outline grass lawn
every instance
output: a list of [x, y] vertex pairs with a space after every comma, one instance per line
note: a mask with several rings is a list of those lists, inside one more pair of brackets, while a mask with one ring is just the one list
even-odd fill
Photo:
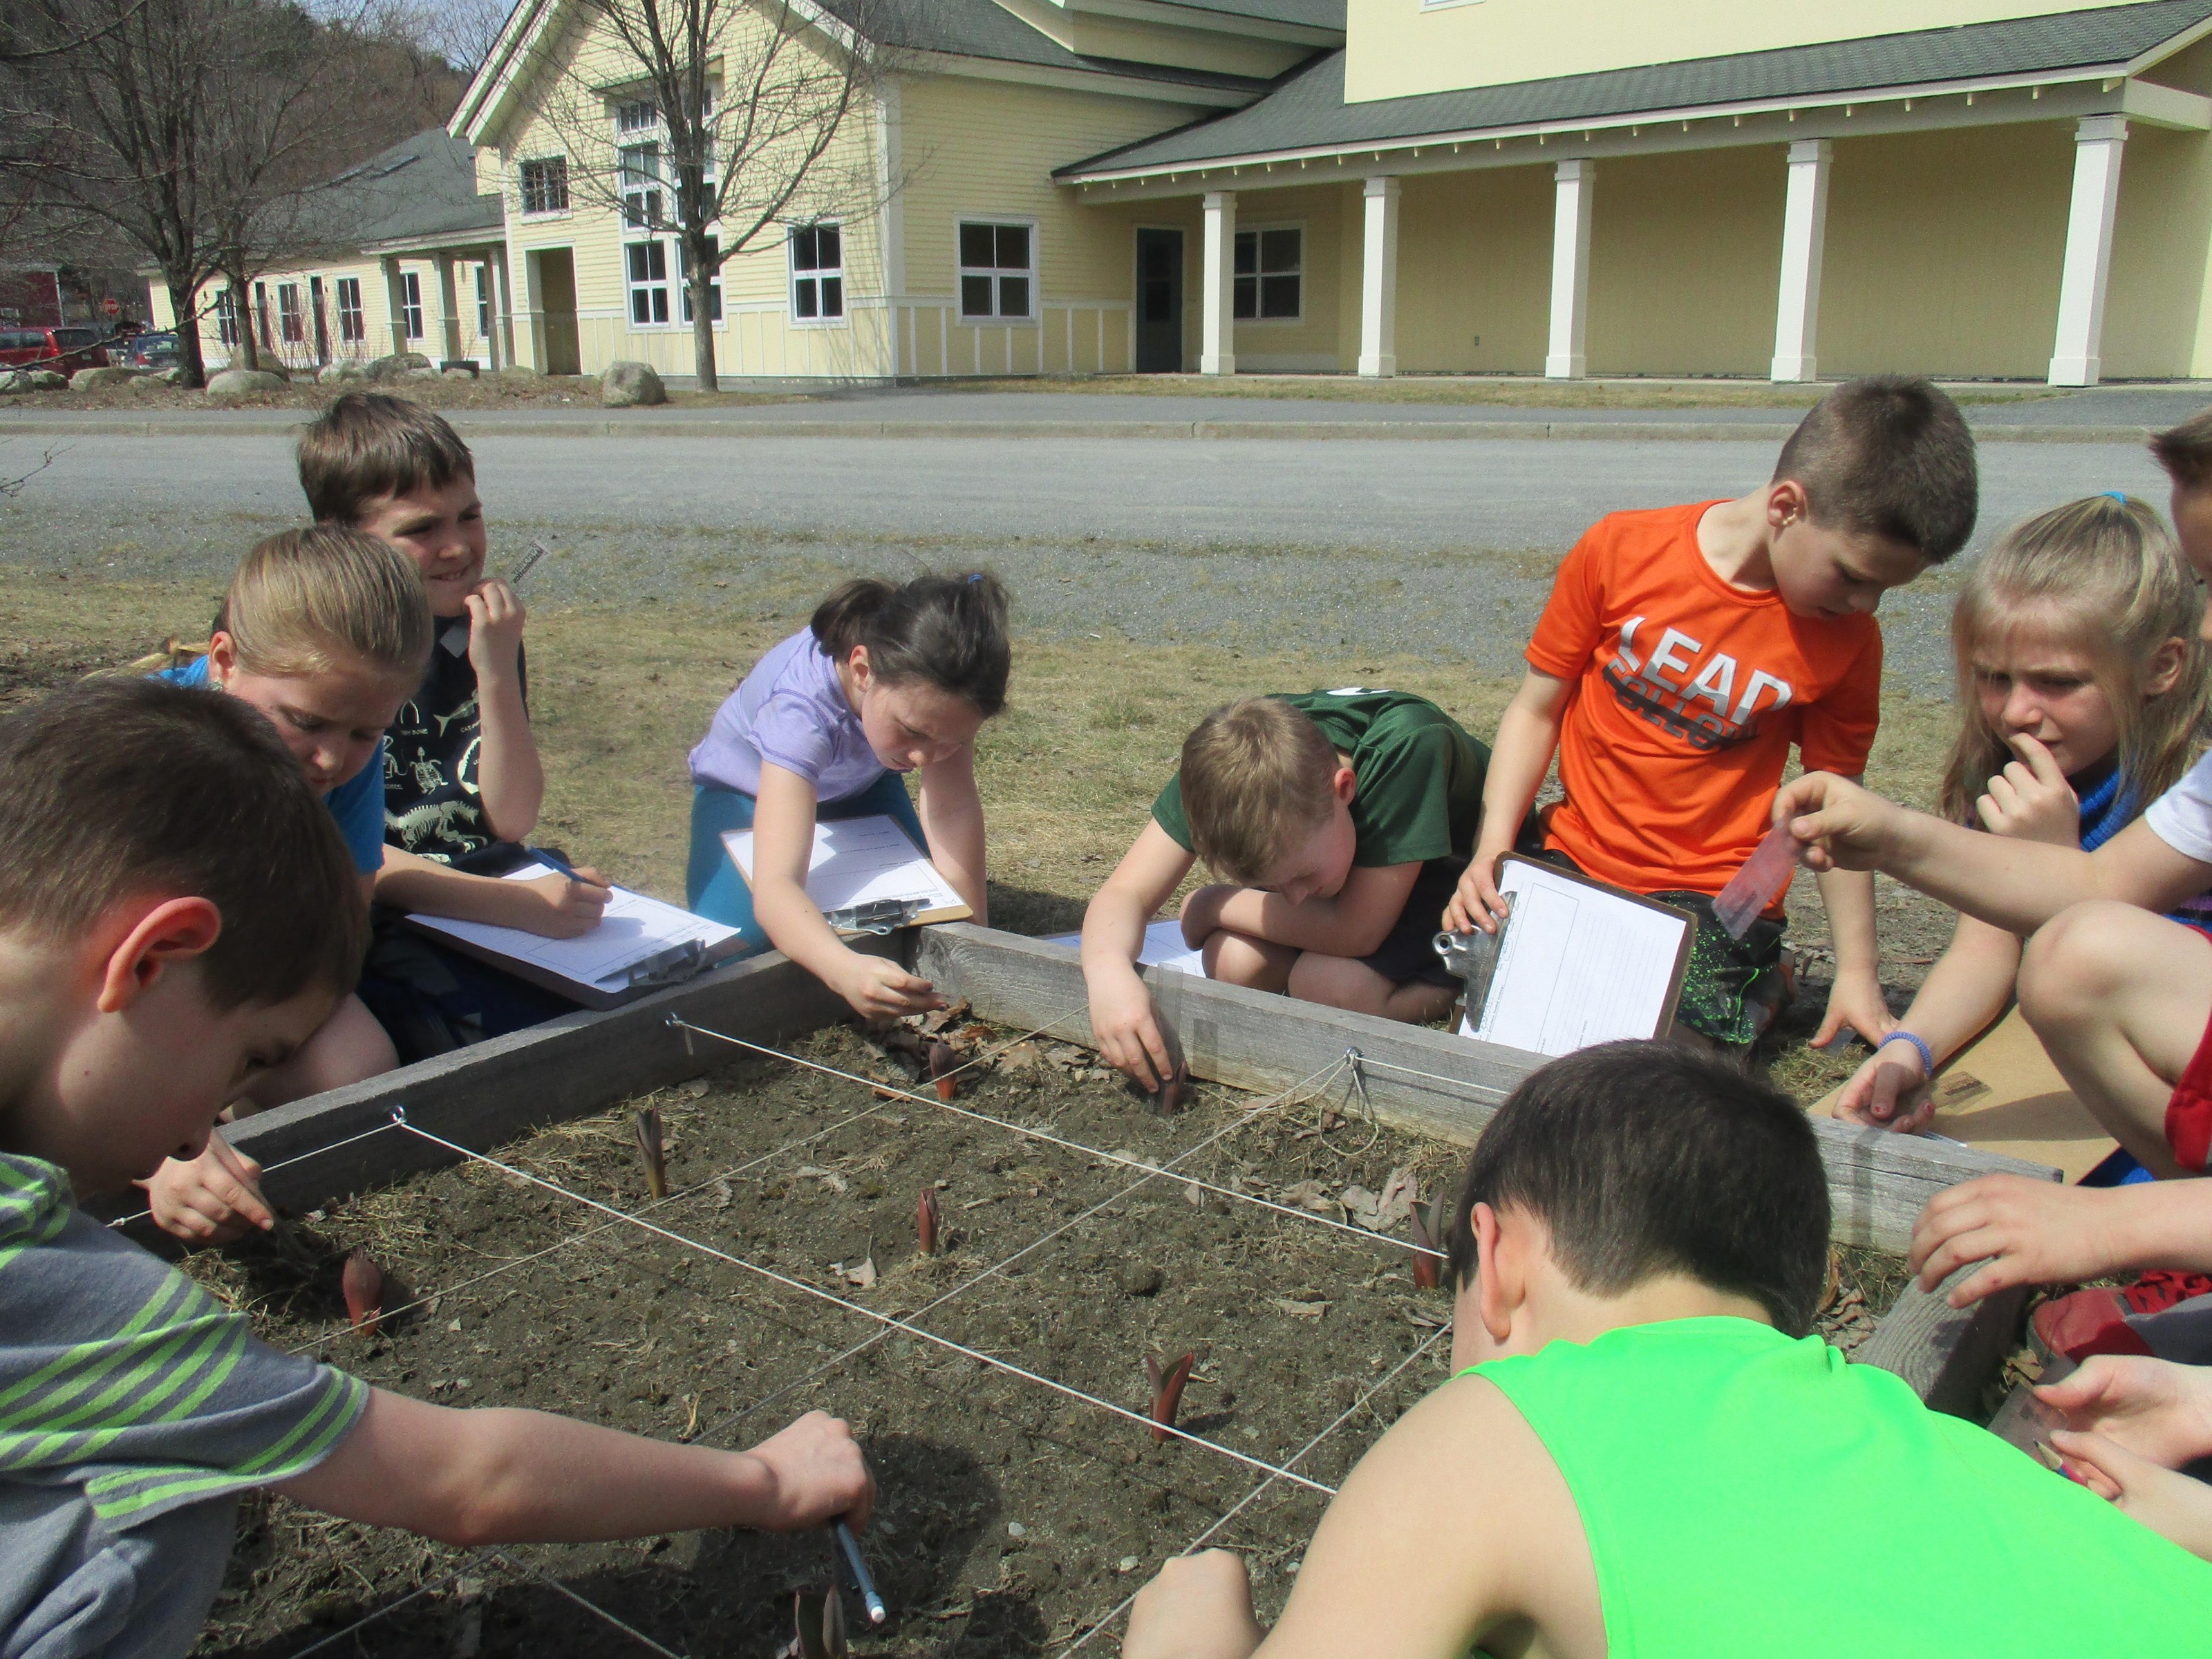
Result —
[[[1188, 729], [1208, 708], [1243, 693], [1357, 683], [1409, 690], [1433, 698], [1479, 737], [1489, 737], [1514, 683], [1455, 671], [1430, 659], [1226, 652], [1214, 647], [1032, 637], [1018, 641], [1012, 702], [984, 731], [977, 767], [989, 825], [993, 925], [1030, 934], [1076, 929], [1084, 903], [1139, 830]], [[805, 614], [800, 595], [777, 617], [763, 618], [757, 591], [719, 614], [708, 605], [550, 606], [532, 611], [529, 630], [534, 720], [550, 781], [538, 836], [629, 885], [680, 902], [689, 820], [688, 750], [753, 659]], [[201, 640], [219, 598], [212, 585], [100, 582], [0, 568], [0, 708], [86, 673], [129, 663], [172, 636]], [[1869, 775], [1873, 787], [1912, 805], [1930, 801], [1954, 723], [1948, 704], [1892, 693]], [[1886, 981], [1913, 985], [1948, 933], [1948, 915], [1885, 883], [1882, 909]], [[1777, 1079], [1810, 1098], [1857, 1064], [1805, 1049], [1803, 1008], [1773, 1060]], [[1827, 935], [1809, 877], [1793, 896], [1793, 936], [1802, 951], [1818, 951]]]

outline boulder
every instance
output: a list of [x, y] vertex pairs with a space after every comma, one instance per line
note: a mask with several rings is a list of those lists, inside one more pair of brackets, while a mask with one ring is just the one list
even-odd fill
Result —
[[601, 399], [604, 406], [615, 408], [665, 404], [666, 392], [659, 374], [651, 366], [639, 362], [620, 361], [610, 364], [601, 377]]
[[319, 383], [327, 384], [368, 380], [371, 377], [368, 368], [357, 361], [346, 360], [326, 364], [319, 371], [316, 378]]
[[69, 385], [68, 378], [56, 371], [36, 368], [27, 371], [28, 390], [66, 390]]
[[14, 395], [31, 390], [29, 377], [27, 374], [11, 370], [0, 370], [0, 396]]
[[149, 395], [164, 391], [173, 383], [156, 374], [133, 374], [125, 389], [132, 395]]
[[209, 378], [205, 390], [210, 398], [216, 398], [255, 395], [284, 391], [289, 384], [283, 377], [268, 371], [228, 368]]
[[185, 369], [180, 365], [175, 365], [155, 372], [147, 377], [148, 380], [173, 387], [182, 386], [185, 379]]
[[69, 389], [82, 392], [125, 385], [139, 378], [138, 371], [122, 366], [91, 367], [77, 371], [68, 381]]
[[526, 365], [509, 365], [495, 371], [495, 377], [501, 380], [524, 385], [540, 383], [546, 378], [538, 368]]
[[432, 368], [429, 359], [421, 352], [408, 351], [375, 359], [368, 364], [366, 372], [371, 380], [387, 380], [398, 378], [410, 371]]

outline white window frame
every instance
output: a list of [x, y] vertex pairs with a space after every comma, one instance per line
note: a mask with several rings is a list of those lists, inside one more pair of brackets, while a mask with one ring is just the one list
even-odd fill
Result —
[[[529, 219], [546, 219], [564, 216], [570, 212], [571, 195], [568, 173], [568, 156], [562, 154], [526, 158], [518, 162], [518, 179], [520, 216]], [[561, 201], [557, 205], [546, 204], [533, 208], [530, 205], [532, 194], [529, 180], [531, 167], [550, 168], [558, 164]]]
[[[630, 331], [656, 331], [675, 327], [678, 308], [672, 296], [671, 271], [678, 262], [672, 255], [667, 237], [647, 237], [624, 240], [622, 245], [625, 320]], [[633, 254], [646, 255], [646, 276], [637, 276]], [[640, 300], [643, 300], [647, 315], [641, 319], [638, 314]]]
[[421, 272], [407, 270], [399, 273], [401, 311], [399, 321], [404, 337], [410, 342], [426, 338], [425, 319], [422, 299]]
[[[1236, 234], [1240, 243], [1248, 234], [1254, 238], [1255, 270], [1248, 277], [1237, 273], [1233, 248], [1231, 264], [1231, 301], [1235, 324], [1238, 327], [1299, 327], [1307, 320], [1304, 307], [1305, 269], [1304, 255], [1310, 245], [1305, 221], [1298, 220], [1238, 225]], [[1259, 313], [1263, 283], [1267, 274], [1260, 269], [1260, 250], [1264, 232], [1297, 231], [1299, 238], [1299, 261], [1296, 272], [1272, 274], [1295, 276], [1297, 281], [1298, 309], [1292, 316], [1262, 317]], [[1248, 281], [1252, 284], [1255, 305], [1254, 314], [1249, 317], [1234, 311], [1237, 285]]]
[[342, 343], [358, 343], [366, 339], [365, 313], [362, 307], [360, 279], [355, 276], [341, 276], [335, 279], [334, 289], [339, 337]]
[[637, 135], [658, 133], [661, 126], [661, 114], [657, 103], [651, 96], [640, 99], [622, 100], [616, 104], [614, 111], [615, 131], [619, 137], [629, 138]]
[[234, 289], [226, 285], [216, 294], [214, 308], [219, 344], [235, 349], [240, 338], [238, 296]]
[[295, 281], [277, 284], [278, 319], [278, 336], [283, 344], [304, 344], [306, 341], [306, 320], [301, 296], [301, 285]]
[[618, 182], [623, 202], [622, 221], [624, 232], [642, 231], [650, 234], [666, 231], [670, 222], [669, 184], [661, 143], [655, 138], [644, 143], [623, 146], [617, 152]]
[[[681, 326], [690, 329], [693, 320], [687, 276], [688, 264], [681, 237], [672, 238], [676, 285], [678, 299], [678, 308]], [[718, 267], [709, 285], [711, 298], [710, 324], [716, 329], [723, 327], [726, 318], [720, 268]]]
[[[963, 326], [1036, 326], [1041, 319], [1040, 246], [1040, 221], [1031, 215], [963, 212], [955, 216], [953, 249], [956, 264], [954, 295], [957, 320]], [[961, 232], [969, 225], [1024, 227], [1028, 230], [1029, 264], [1024, 271], [1010, 267], [970, 267], [962, 263]], [[1000, 279], [1018, 275], [1026, 276], [1029, 287], [1029, 307], [1026, 314], [1003, 313], [995, 309], [1004, 295]], [[994, 313], [969, 315], [965, 307], [965, 280], [972, 276], [993, 278]]]
[[[803, 328], [849, 327], [849, 304], [847, 270], [843, 257], [846, 225], [841, 219], [824, 218], [787, 226], [787, 319], [790, 326]], [[835, 266], [802, 270], [798, 264], [798, 240], [802, 233], [825, 229], [837, 233], [839, 259]], [[834, 281], [837, 285], [836, 310], [834, 313], [823, 311], [821, 305], [821, 284]], [[814, 314], [802, 314], [801, 289], [811, 284], [816, 296]], [[820, 258], [817, 240], [815, 257]]]

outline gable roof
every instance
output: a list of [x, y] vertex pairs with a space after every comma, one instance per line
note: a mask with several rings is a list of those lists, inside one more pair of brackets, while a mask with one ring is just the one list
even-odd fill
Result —
[[1287, 74], [1266, 98], [1240, 111], [1106, 152], [1056, 170], [1054, 177], [1072, 180], [1297, 151], [1555, 123], [1602, 121], [1688, 109], [1848, 94], [2006, 76], [2125, 75], [2212, 19], [2212, 0], [2139, 0], [2139, 3], [1393, 99], [1346, 103], [1344, 52], [1340, 50]]

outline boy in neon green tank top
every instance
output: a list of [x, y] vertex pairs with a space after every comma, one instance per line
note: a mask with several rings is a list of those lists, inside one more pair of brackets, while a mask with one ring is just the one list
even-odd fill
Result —
[[[1726, 1659], [1730, 1656], [1878, 1655], [1886, 1659], [2120, 1650], [2139, 1659], [2207, 1652], [2212, 1566], [1975, 1426], [1928, 1411], [1898, 1377], [1844, 1359], [1808, 1332], [1825, 1281], [1829, 1217], [1825, 1176], [1809, 1125], [1793, 1103], [1722, 1060], [1663, 1044], [1616, 1044], [1562, 1059], [1523, 1085], [1493, 1118], [1473, 1158], [1452, 1242], [1455, 1376], [1393, 1426], [1357, 1467], [1321, 1522], [1282, 1619], [1271, 1633], [1256, 1626], [1240, 1559], [1219, 1551], [1172, 1562], [1137, 1600], [1123, 1650], [1128, 1659], [1458, 1658], [1471, 1650], [1575, 1659]], [[1914, 1537], [1941, 1540], [1931, 1558], [1838, 1591], [1834, 1561]]]

